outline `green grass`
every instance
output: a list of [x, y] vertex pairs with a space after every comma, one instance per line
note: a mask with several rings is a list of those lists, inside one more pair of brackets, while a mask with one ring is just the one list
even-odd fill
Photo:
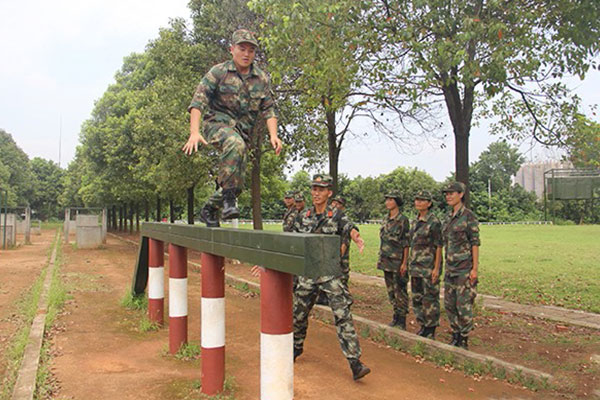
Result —
[[[600, 262], [600, 225], [568, 226], [536, 225], [498, 225], [494, 226], [481, 226], [480, 277], [479, 292], [498, 296], [521, 303], [532, 304], [546, 304], [600, 313], [600, 281], [598, 277], [598, 266]], [[351, 269], [356, 272], [382, 277], [382, 272], [376, 269], [379, 246], [379, 225], [360, 225], [360, 231], [366, 245], [363, 254], [359, 253], [355, 245], [351, 247]], [[280, 231], [282, 225], [275, 224], [264, 225], [265, 230]], [[243, 224], [239, 228], [250, 229], [251, 224]]]

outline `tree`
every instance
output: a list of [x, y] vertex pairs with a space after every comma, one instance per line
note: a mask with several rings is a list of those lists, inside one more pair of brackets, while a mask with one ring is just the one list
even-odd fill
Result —
[[7, 190], [8, 202], [8, 206], [24, 206], [29, 204], [33, 193], [32, 176], [28, 156], [18, 146], [10, 134], [0, 128], [0, 183], [3, 189]]
[[507, 143], [503, 141], [499, 141], [490, 144], [487, 149], [480, 154], [479, 160], [471, 165], [470, 172], [471, 191], [479, 190], [488, 192], [488, 179], [490, 183], [492, 191], [496, 191], [508, 189], [512, 186], [512, 179], [516, 174], [524, 161], [523, 157], [518, 151], [517, 147], [512, 147]]
[[30, 163], [32, 172], [34, 179], [34, 187], [33, 196], [30, 205], [32, 209], [37, 212], [38, 218], [45, 220], [49, 218], [59, 218], [61, 214], [59, 206], [59, 195], [64, 191], [63, 182], [63, 178], [64, 172], [55, 162], [41, 158], [35, 156]]
[[572, 162], [575, 167], [580, 168], [596, 168], [600, 169], [600, 124], [589, 119], [584, 114], [576, 114], [571, 125], [565, 144], [568, 160]]
[[583, 78], [590, 66], [595, 66], [594, 58], [600, 47], [600, 2], [592, 0], [529, 0], [505, 1], [461, 0], [450, 2], [443, 0], [381, 0], [374, 3], [364, 19], [363, 32], [374, 29], [379, 32], [378, 42], [383, 43], [378, 59], [372, 64], [373, 76], [387, 84], [389, 90], [407, 95], [414, 99], [415, 107], [434, 107], [433, 99], [441, 99], [447, 111], [454, 132], [456, 179], [469, 185], [469, 137], [478, 105], [493, 104], [482, 108], [483, 115], [499, 117], [499, 123], [494, 125], [495, 131], [513, 135], [528, 133], [543, 143], [551, 144], [560, 142], [560, 136], [564, 129], [564, 120], [577, 109], [577, 99], [569, 99], [569, 92], [558, 80], [567, 74], [576, 74]]

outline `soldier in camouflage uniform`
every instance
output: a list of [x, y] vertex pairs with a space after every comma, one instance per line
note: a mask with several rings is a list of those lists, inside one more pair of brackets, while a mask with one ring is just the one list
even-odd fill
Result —
[[385, 205], [389, 212], [388, 216], [380, 228], [380, 246], [379, 257], [377, 268], [384, 271], [384, 277], [389, 298], [394, 310], [393, 318], [390, 326], [406, 329], [406, 315], [408, 312], [408, 303], [409, 301], [407, 287], [408, 283], [407, 266], [409, 245], [408, 234], [410, 228], [408, 218], [401, 213], [399, 207], [402, 207], [402, 195], [398, 192], [392, 192], [385, 195]]
[[306, 207], [305, 199], [303, 193], [299, 192], [297, 192], [294, 196], [295, 207], [297, 211], [298, 216], [299, 216], [305, 211]]
[[462, 182], [454, 182], [446, 187], [443, 191], [448, 205], [452, 208], [446, 217], [442, 226], [442, 233], [445, 250], [446, 266], [444, 281], [444, 305], [453, 333], [452, 340], [449, 344], [468, 349], [468, 333], [473, 329], [473, 305], [476, 295], [476, 288], [478, 279], [479, 249], [480, 243], [478, 222], [473, 212], [465, 207], [463, 203], [463, 197], [467, 188]]
[[[350, 365], [354, 380], [360, 379], [370, 372], [369, 368], [360, 362], [361, 350], [350, 309], [351, 301], [347, 288], [342, 282], [341, 276], [324, 276], [317, 278], [311, 278], [299, 276], [294, 295], [294, 360], [302, 354], [307, 331], [309, 314], [315, 303], [319, 290], [325, 293], [334, 316], [337, 333], [341, 348]], [[328, 200], [331, 195], [332, 178], [327, 175], [318, 174], [313, 177], [311, 192], [313, 201], [313, 206], [307, 209], [296, 225], [296, 231], [303, 233], [312, 233], [341, 235], [344, 227], [348, 223], [347, 218], [328, 206]]]
[[295, 203], [294, 198], [295, 192], [289, 190], [284, 197], [284, 204], [286, 205], [287, 209], [283, 217], [283, 232], [292, 232], [294, 229], [294, 224], [298, 213], [295, 207]]
[[442, 251], [441, 224], [437, 217], [430, 211], [432, 205], [432, 197], [429, 192], [422, 190], [415, 195], [414, 203], [418, 214], [412, 223], [409, 235], [410, 241], [410, 249], [408, 265], [411, 282], [412, 301], [414, 314], [421, 327], [417, 334], [424, 337], [434, 339], [436, 328], [439, 324], [440, 311], [439, 296], [440, 292], [439, 281]]
[[[190, 114], [190, 137], [182, 149], [188, 155], [198, 150], [198, 143], [205, 145], [211, 144], [217, 148], [220, 154], [219, 170], [217, 180], [218, 188], [201, 211], [200, 218], [210, 227], [219, 226], [218, 210], [223, 206], [222, 219], [233, 219], [239, 216], [236, 200], [244, 185], [243, 173], [245, 168], [247, 146], [251, 133], [259, 118], [264, 118], [270, 135], [270, 142], [276, 153], [280, 153], [282, 145], [277, 133], [277, 121], [269, 79], [266, 73], [253, 63], [258, 42], [250, 31], [243, 29], [233, 32], [230, 51], [233, 59], [213, 66], [203, 78], [197, 88], [188, 110]], [[200, 133], [200, 122], [202, 118], [203, 134]]]

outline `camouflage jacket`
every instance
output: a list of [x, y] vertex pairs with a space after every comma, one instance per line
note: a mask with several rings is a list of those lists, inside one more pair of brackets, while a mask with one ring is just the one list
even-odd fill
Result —
[[[351, 223], [345, 215], [337, 210], [328, 205], [323, 214], [317, 214], [314, 206], [302, 211], [296, 220], [295, 229], [296, 232], [305, 233], [312, 233], [338, 235], [343, 236], [344, 227]], [[337, 276], [324, 276], [316, 279], [306, 278], [314, 283], [321, 283], [326, 282], [336, 277]]]
[[480, 246], [479, 229], [479, 224], [473, 212], [463, 205], [453, 217], [452, 211], [446, 215], [442, 228], [442, 233], [445, 250], [446, 272], [446, 276], [459, 276], [468, 274], [472, 267], [472, 246]]
[[431, 273], [434, 268], [434, 264], [436, 249], [442, 246], [441, 224], [438, 218], [429, 211], [423, 220], [417, 216], [411, 224], [411, 229], [409, 234], [410, 240], [410, 249], [408, 267], [410, 276], [427, 278], [431, 276]]
[[[342, 249], [345, 251], [341, 252], [340, 258], [341, 269], [344, 274], [349, 273], [349, 259], [351, 239], [351, 231], [354, 229], [359, 230], [357, 226], [352, 222], [346, 218], [347, 222], [342, 231], [341, 240]], [[337, 211], [344, 216], [346, 214], [342, 211]]]
[[409, 246], [408, 234], [410, 228], [408, 218], [400, 213], [393, 218], [387, 217], [380, 229], [380, 243], [379, 260], [376, 268], [385, 271], [398, 272], [403, 261], [403, 249]]
[[263, 118], [268, 119], [275, 116], [275, 109], [269, 79], [266, 73], [253, 64], [247, 77], [243, 77], [238, 73], [233, 60], [213, 66], [203, 78], [198, 86], [188, 109], [197, 108], [202, 112], [204, 123], [216, 123], [237, 128], [246, 141], [249, 137], [250, 133], [260, 114]]
[[294, 226], [296, 218], [297, 218], [298, 212], [295, 207], [293, 207], [293, 206], [285, 211], [283, 218], [283, 231], [286, 232], [293, 232], [294, 230]]

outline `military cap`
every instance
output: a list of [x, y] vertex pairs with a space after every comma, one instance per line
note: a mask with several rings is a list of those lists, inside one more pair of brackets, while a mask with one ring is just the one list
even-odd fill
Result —
[[345, 205], [345, 199], [340, 196], [338, 196], [334, 198], [333, 197], [332, 201], [335, 201], [343, 205]]
[[250, 43], [258, 47], [258, 42], [255, 37], [253, 33], [246, 29], [238, 29], [233, 33], [232, 38], [232, 42], [231, 40], [232, 45], [236, 45], [240, 43]]
[[312, 182], [312, 186], [327, 187], [331, 187], [333, 183], [333, 180], [331, 176], [327, 174], [314, 174]]
[[460, 182], [453, 182], [445, 187], [442, 191], [443, 193], [450, 192], [455, 192], [464, 193], [466, 190], [466, 186], [464, 183]]
[[420, 190], [415, 194], [414, 198], [423, 200], [432, 201], [432, 196], [430, 192], [425, 190]]
[[295, 191], [287, 191], [285, 194], [284, 198], [294, 198], [294, 197], [296, 193]]
[[298, 192], [294, 194], [294, 199], [296, 202], [300, 202], [305, 200], [302, 192]]
[[385, 198], [391, 198], [398, 199], [402, 199], [402, 194], [398, 191], [390, 191], [385, 194]]

